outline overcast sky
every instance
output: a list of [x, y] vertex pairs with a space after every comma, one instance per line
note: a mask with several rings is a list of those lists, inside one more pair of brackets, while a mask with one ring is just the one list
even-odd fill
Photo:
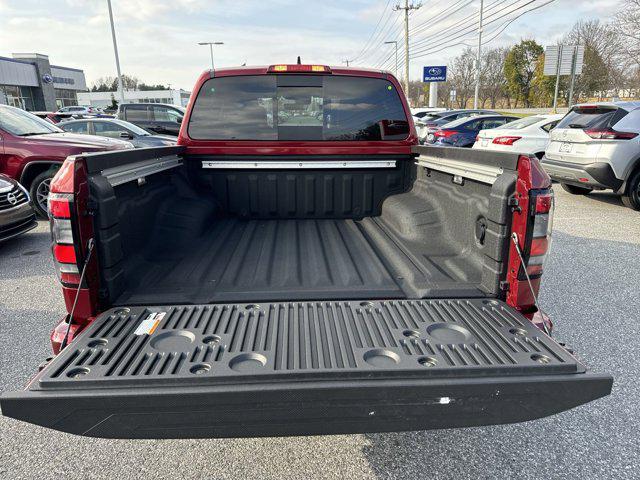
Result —
[[[359, 54], [384, 11], [383, 21], [392, 14], [394, 23], [401, 12], [388, 12], [396, 1], [391, 0], [386, 11], [387, 0], [333, 0], [313, 1], [289, 0], [112, 0], [122, 69], [124, 73], [133, 75], [146, 83], [162, 83], [190, 90], [197, 76], [210, 63], [208, 47], [198, 46], [198, 41], [224, 41], [225, 45], [215, 49], [216, 66], [251, 64], [294, 63], [298, 54], [305, 63], [338, 64]], [[89, 86], [98, 77], [116, 74], [106, 0], [0, 0], [0, 56], [9, 56], [14, 52], [34, 52], [47, 54], [53, 64], [84, 69]], [[557, 0], [552, 3], [513, 22], [488, 46], [512, 44], [523, 38], [533, 38], [543, 45], [554, 42], [578, 20], [599, 18], [605, 20], [616, 10], [617, 0]], [[461, 51], [462, 45], [411, 61], [411, 78], [419, 78], [422, 65], [442, 65]], [[411, 15], [411, 27], [419, 26], [447, 5], [466, 2], [423, 0], [423, 7]], [[431, 28], [438, 30], [473, 13], [479, 4], [478, 0], [457, 15], [440, 20]], [[369, 65], [386, 53], [373, 48], [357, 64]], [[507, 6], [514, 1], [485, 0], [485, 5]], [[426, 29], [419, 35], [429, 35]]]

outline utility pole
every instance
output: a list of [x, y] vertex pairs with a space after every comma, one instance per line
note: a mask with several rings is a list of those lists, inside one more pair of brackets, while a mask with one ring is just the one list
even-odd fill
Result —
[[395, 41], [385, 41], [384, 44], [394, 44], [395, 48], [395, 74], [396, 78], [398, 75], [398, 42], [394, 40]]
[[569, 109], [572, 106], [573, 100], [575, 81], [577, 62], [578, 51], [579, 47], [579, 42], [578, 45], [574, 46], [573, 49], [571, 69], [571, 77], [568, 104]]
[[408, 0], [405, 0], [405, 4], [403, 8], [399, 4], [394, 7], [394, 11], [404, 10], [404, 32], [405, 36], [404, 40], [405, 46], [405, 73], [404, 84], [405, 94], [409, 100], [409, 30], [409, 10], [417, 10], [423, 5], [421, 4], [414, 5], [414, 4], [409, 5]]
[[480, 15], [479, 19], [478, 40], [478, 49], [476, 65], [475, 80], [474, 110], [478, 108], [481, 76], [480, 74], [481, 68], [481, 50], [482, 44], [483, 22], [483, 11], [484, 1], [480, 0]]
[[554, 97], [553, 106], [553, 113], [557, 113], [557, 105], [559, 89], [560, 77], [561, 64], [562, 60], [563, 49], [563, 45], [559, 44], [558, 47], [558, 55], [556, 71], [556, 81]]
[[112, 37], [114, 49], [116, 65], [117, 73], [119, 95], [121, 104], [125, 103], [124, 102], [124, 87], [121, 72], [118, 52], [116, 38], [113, 16], [111, 2], [111, 0], [107, 0], [110, 21]]
[[344, 62], [342, 63], [346, 63], [346, 66], [349, 67], [349, 64], [350, 60], [346, 59], [342, 61]]

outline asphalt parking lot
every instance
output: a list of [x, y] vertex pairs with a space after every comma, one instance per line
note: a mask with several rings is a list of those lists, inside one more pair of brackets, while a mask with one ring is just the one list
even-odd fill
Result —
[[[557, 188], [554, 240], [543, 283], [541, 303], [556, 323], [555, 337], [572, 345], [592, 370], [614, 374], [615, 382], [612, 396], [556, 416], [524, 424], [473, 429], [381, 434], [291, 438], [173, 441], [117, 441], [76, 437], [0, 417], [0, 477], [5, 478], [204, 478], [458, 478], [572, 478], [589, 479], [640, 477], [640, 388], [638, 384], [640, 349], [640, 214], [622, 206], [618, 198], [608, 193], [595, 193], [587, 197], [574, 197]], [[48, 225], [42, 221], [36, 230], [19, 239], [0, 246], [0, 391], [20, 388], [49, 352], [48, 333], [65, 310], [50, 259]]]

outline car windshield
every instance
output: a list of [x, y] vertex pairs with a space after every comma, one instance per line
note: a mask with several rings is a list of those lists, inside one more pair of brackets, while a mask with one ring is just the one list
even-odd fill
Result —
[[24, 136], [55, 133], [62, 132], [62, 130], [50, 123], [32, 114], [20, 109], [11, 107], [0, 108], [0, 128], [14, 135], [20, 136]]
[[135, 135], [146, 136], [151, 135], [151, 133], [146, 130], [143, 129], [134, 124], [128, 122], [120, 121], [115, 121], [113, 122], [129, 130], [135, 134]]
[[475, 116], [471, 115], [467, 116], [454, 120], [443, 125], [443, 128], [453, 128], [461, 126], [471, 121], [476, 118]]
[[505, 124], [496, 129], [512, 129], [517, 130], [522, 129], [540, 122], [545, 120], [545, 117], [535, 116], [531, 116], [529, 117], [521, 118]]

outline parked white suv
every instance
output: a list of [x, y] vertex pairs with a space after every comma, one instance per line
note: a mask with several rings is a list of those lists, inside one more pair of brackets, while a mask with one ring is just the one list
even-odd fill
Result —
[[560, 114], [543, 114], [525, 117], [505, 124], [496, 128], [480, 131], [473, 146], [474, 149], [502, 151], [534, 155], [541, 159], [549, 141], [549, 133], [558, 123], [564, 115]]
[[595, 189], [611, 189], [622, 195], [623, 204], [640, 211], [640, 102], [612, 102], [605, 103], [575, 105], [550, 134], [550, 141], [542, 162], [543, 166], [552, 179], [560, 182], [565, 190], [573, 194], [587, 194]]

